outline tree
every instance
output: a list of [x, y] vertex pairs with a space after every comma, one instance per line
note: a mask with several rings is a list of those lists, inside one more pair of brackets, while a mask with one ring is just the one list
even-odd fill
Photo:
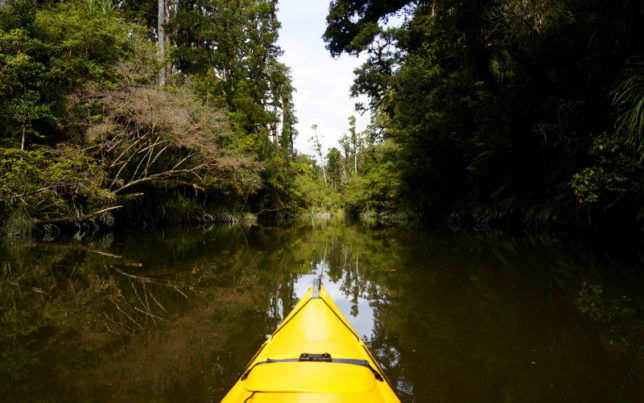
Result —
[[323, 175], [324, 184], [327, 185], [327, 178], [323, 155], [322, 150], [322, 145], [320, 141], [320, 138], [318, 134], [318, 124], [312, 124], [311, 128], [313, 131], [313, 135], [309, 140], [311, 143], [320, 163]]
[[177, 3], [175, 16], [167, 25], [171, 33], [175, 46], [172, 57], [174, 63], [183, 74], [190, 75], [197, 83], [198, 92], [207, 100], [218, 106], [229, 109], [240, 132], [252, 135], [259, 153], [263, 153], [268, 139], [287, 148], [292, 144], [294, 118], [292, 99], [293, 90], [288, 69], [278, 59], [282, 52], [276, 43], [280, 24], [276, 17], [277, 4], [275, 0], [191, 0]]
[[[2, 115], [4, 122], [4, 135], [8, 137], [17, 137], [21, 150], [25, 149], [28, 135], [43, 136], [35, 127], [39, 122], [54, 121], [50, 111], [51, 104], [42, 99], [43, 84], [42, 75], [46, 70], [43, 60], [44, 47], [41, 41], [32, 37], [32, 33], [36, 30], [35, 25], [35, 9], [30, 3], [18, 2], [13, 4], [9, 12], [1, 16], [0, 25], [3, 29], [0, 33], [0, 57], [3, 62], [3, 67], [0, 71], [0, 87]], [[18, 134], [12, 136], [12, 131]]]
[[358, 174], [358, 156], [363, 146], [364, 142], [359, 133], [357, 133], [355, 116], [351, 116], [348, 118], [349, 122], [349, 133], [342, 136], [339, 142], [343, 150], [347, 161], [351, 160], [351, 163], [354, 168], [354, 174]]
[[[358, 71], [351, 93], [367, 95], [375, 119], [381, 121], [384, 137], [400, 145], [400, 171], [409, 193], [403, 196], [410, 205], [440, 220], [478, 220], [486, 224], [504, 220], [522, 225], [546, 225], [557, 221], [588, 222], [588, 216], [608, 217], [611, 210], [623, 222], [637, 222], [639, 208], [624, 200], [641, 200], [641, 178], [623, 164], [622, 152], [599, 155], [594, 150], [620, 141], [616, 138], [607, 143], [605, 138], [637, 133], [640, 122], [638, 104], [641, 93], [638, 73], [617, 88], [615, 105], [610, 103], [615, 82], [634, 61], [643, 58], [644, 22], [640, 1], [624, 0], [607, 3], [600, 0], [480, 1], [456, 0], [419, 2], [395, 0], [333, 0], [330, 6], [324, 37], [331, 55], [367, 53], [367, 61]], [[597, 185], [620, 179], [629, 196], [604, 196], [602, 207], [589, 210], [576, 202], [573, 191], [584, 195], [584, 181]], [[631, 174], [605, 177], [587, 163], [598, 158], [606, 158], [603, 168]], [[394, 28], [382, 23], [396, 14], [403, 22]]]
[[107, 1], [103, 8], [84, 2], [72, 2], [59, 4], [55, 7], [38, 10], [32, 1], [15, 0], [2, 7], [0, 18], [0, 104], [0, 137], [11, 139], [12, 144], [17, 144], [24, 148], [31, 142], [52, 143], [62, 138], [61, 128], [58, 124], [66, 108], [66, 96], [84, 82], [93, 81], [106, 86], [117, 79], [114, 65], [132, 53], [133, 49], [140, 44], [140, 30], [136, 27], [113, 18]]
[[34, 130], [34, 123], [40, 121], [48, 121], [55, 124], [58, 121], [51, 111], [51, 104], [46, 104], [42, 103], [39, 93], [32, 90], [27, 90], [21, 97], [12, 99], [8, 105], [8, 111], [19, 126], [21, 135], [20, 149], [25, 150], [27, 135], [34, 135], [38, 137], [44, 137], [39, 132]]
[[400, 171], [396, 166], [400, 164], [399, 147], [393, 142], [389, 140], [382, 143], [375, 144], [363, 151], [363, 164], [360, 173], [351, 177], [343, 189], [345, 206], [348, 211], [359, 213], [368, 211], [383, 212], [390, 212], [401, 207], [401, 195], [404, 188]]
[[392, 14], [413, 1], [407, 0], [332, 0], [327, 17], [327, 28], [323, 36], [327, 44], [327, 48], [333, 56], [337, 56], [344, 52], [355, 54], [359, 53], [367, 48], [381, 30], [378, 23], [382, 18]]
[[[16, 214], [32, 219], [79, 220], [105, 208], [111, 209], [117, 201], [128, 206], [122, 213], [150, 222], [172, 210], [182, 210], [182, 219], [206, 219], [208, 208], [265, 211], [283, 211], [296, 207], [294, 179], [298, 171], [292, 143], [296, 133], [290, 70], [278, 60], [276, 0], [153, 0], [134, 1], [86, 0], [50, 1], [13, 0], [0, 3], [0, 154], [7, 157], [0, 165], [12, 171], [6, 177], [24, 179], [0, 188], [0, 221]], [[170, 81], [170, 63], [180, 67]], [[47, 206], [47, 211], [39, 211], [38, 206]]]
[[331, 185], [334, 189], [338, 190], [342, 187], [343, 179], [343, 172], [342, 155], [338, 149], [333, 146], [328, 152], [326, 156], [326, 163], [328, 174], [328, 178]]
[[165, 57], [166, 59], [165, 44], [166, 46], [165, 25], [167, 23], [166, 8], [166, 0], [158, 0], [158, 13], [157, 36], [157, 42], [159, 59], [162, 67], [160, 69], [158, 82], [159, 86], [165, 86], [167, 73], [166, 64]]

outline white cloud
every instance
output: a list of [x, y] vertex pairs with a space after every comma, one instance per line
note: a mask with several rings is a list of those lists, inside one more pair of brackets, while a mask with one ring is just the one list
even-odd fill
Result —
[[358, 129], [363, 130], [369, 122], [369, 116], [359, 116], [353, 107], [358, 100], [350, 97], [350, 87], [353, 81], [353, 70], [360, 66], [365, 59], [344, 55], [334, 60], [327, 50], [321, 37], [326, 27], [325, 19], [329, 4], [329, 0], [280, 0], [278, 17], [282, 25], [278, 43], [284, 51], [282, 61], [291, 68], [293, 83], [297, 91], [294, 95], [296, 114], [299, 120], [297, 127], [299, 134], [295, 142], [296, 149], [302, 153], [313, 154], [313, 150], [308, 140], [312, 135], [311, 125], [316, 123], [325, 151], [332, 147], [338, 147], [337, 141], [348, 128], [348, 116], [356, 115]]

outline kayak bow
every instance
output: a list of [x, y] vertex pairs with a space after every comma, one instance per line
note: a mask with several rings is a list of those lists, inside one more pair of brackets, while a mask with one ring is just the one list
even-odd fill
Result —
[[321, 284], [318, 289], [311, 287], [304, 296], [257, 352], [222, 402], [400, 402], [384, 374], [360, 337], [339, 310]]

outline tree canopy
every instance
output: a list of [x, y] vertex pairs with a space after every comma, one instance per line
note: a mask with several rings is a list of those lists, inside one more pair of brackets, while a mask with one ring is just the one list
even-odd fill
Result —
[[[180, 211], [176, 219], [200, 220], [218, 216], [213, 212], [243, 209], [289, 211], [299, 208], [290, 195], [296, 173], [293, 145], [295, 117], [289, 68], [277, 60], [282, 52], [276, 43], [279, 26], [276, 16], [276, 0], [143, 1], [75, 0], [61, 2], [13, 0], [0, 4], [0, 198], [0, 218], [5, 233], [14, 232], [16, 223], [59, 222], [94, 217], [94, 213], [126, 207], [124, 214], [134, 220], [157, 221], [165, 219], [166, 211]], [[163, 11], [163, 23], [157, 26], [157, 6]], [[162, 41], [168, 52], [154, 54]], [[158, 27], [164, 27], [165, 37], [159, 36]], [[93, 174], [78, 176], [84, 170]], [[165, 77], [158, 81], [160, 69]]]
[[584, 223], [590, 218], [600, 224], [633, 223], [642, 217], [643, 186], [641, 105], [644, 95], [641, 88], [644, 30], [644, 4], [638, 0], [605, 1], [555, 0], [518, 1], [514, 0], [450, 0], [446, 1], [332, 0], [324, 36], [331, 55], [367, 53], [367, 61], [357, 72], [352, 92], [369, 96], [369, 106], [385, 136], [401, 146], [398, 168], [402, 172], [407, 202], [427, 215], [454, 222], [472, 221], [491, 226], [496, 221], [512, 221], [530, 225], [556, 223]]

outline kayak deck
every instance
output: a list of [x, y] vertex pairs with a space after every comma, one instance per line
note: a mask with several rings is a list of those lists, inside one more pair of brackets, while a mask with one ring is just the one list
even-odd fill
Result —
[[380, 368], [357, 333], [341, 313], [324, 288], [317, 290], [312, 287], [261, 347], [222, 402], [395, 402], [399, 401]]

